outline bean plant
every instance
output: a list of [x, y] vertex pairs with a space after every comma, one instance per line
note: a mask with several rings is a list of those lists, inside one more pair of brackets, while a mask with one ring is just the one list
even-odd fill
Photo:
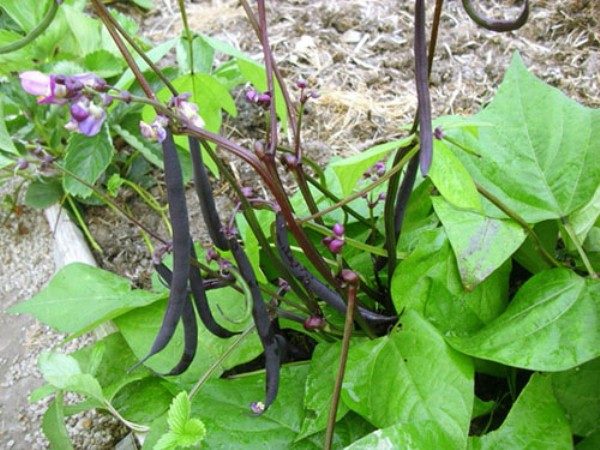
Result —
[[[0, 129], [1, 162], [8, 170], [62, 173], [61, 190], [101, 200], [138, 226], [146, 238], [156, 274], [151, 290], [132, 288], [128, 280], [100, 269], [74, 263], [59, 271], [43, 291], [10, 311], [30, 314], [74, 338], [110, 320], [118, 331], [68, 356], [54, 351], [41, 354], [38, 364], [47, 384], [32, 393], [32, 401], [54, 395], [42, 425], [53, 447], [70, 448], [63, 416], [92, 408], [107, 410], [143, 439], [143, 448], [348, 448], [484, 449], [493, 448], [588, 449], [600, 446], [600, 326], [600, 157], [600, 112], [578, 104], [533, 76], [516, 53], [493, 100], [476, 115], [432, 117], [429, 76], [432, 71], [443, 0], [436, 0], [428, 41], [424, 0], [414, 0], [414, 69], [418, 108], [405, 136], [321, 167], [304, 152], [303, 117], [306, 105], [318, 98], [318, 91], [305, 79], [285, 80], [270, 45], [266, 0], [240, 1], [264, 54], [260, 64], [234, 48], [189, 29], [184, 2], [178, 2], [184, 29], [178, 50], [180, 69], [156, 65], [162, 55], [152, 54], [100, 0], [88, 2], [110, 39], [111, 56], [95, 70], [65, 73], [38, 67], [19, 71], [20, 97], [36, 95], [40, 132], [9, 135], [7, 130], [28, 113], [15, 107]], [[168, 209], [167, 234], [148, 228], [111, 197], [102, 142], [110, 142], [115, 132], [163, 173]], [[236, 115], [236, 106], [229, 91], [243, 83], [243, 99], [263, 114], [265, 124], [262, 136], [246, 146], [220, 133], [222, 114]], [[467, 16], [491, 32], [515, 32], [527, 22], [530, 6], [526, 0], [515, 18], [499, 20], [483, 15], [473, 0], [462, 0]], [[200, 205], [208, 238], [194, 243], [185, 190], [190, 180]], [[52, 20], [44, 20], [8, 45], [10, 52], [28, 49], [51, 30]], [[217, 209], [211, 173], [227, 184], [236, 199], [232, 212]], [[228, 163], [233, 159], [251, 170], [261, 189], [244, 185]], [[46, 123], [63, 116], [66, 139], [47, 136]], [[83, 395], [84, 401], [66, 406], [62, 395], [69, 390]], [[45, 18], [68, 6], [49, 0]], [[112, 59], [120, 61], [126, 71], [109, 76]], [[212, 63], [215, 52], [231, 57], [216, 69]], [[83, 157], [93, 173], [69, 164]], [[69, 140], [65, 160], [53, 156]], [[137, 125], [121, 134], [125, 118]], [[186, 178], [184, 158], [189, 158], [190, 174]]]

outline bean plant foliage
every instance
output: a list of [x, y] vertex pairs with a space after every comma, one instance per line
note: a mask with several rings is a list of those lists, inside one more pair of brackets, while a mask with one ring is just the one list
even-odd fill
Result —
[[[179, 2], [184, 28], [182, 36], [153, 47], [137, 36], [137, 26], [130, 18], [110, 10], [99, 0], [92, 0], [85, 11], [85, 1], [2, 2], [0, 59], [5, 77], [0, 87], [0, 164], [5, 172], [28, 180], [26, 204], [39, 207], [66, 201], [85, 231], [84, 205], [105, 204], [139, 227], [155, 266], [152, 290], [137, 289], [121, 276], [78, 263], [63, 267], [42, 291], [9, 311], [30, 314], [73, 339], [111, 320], [117, 331], [71, 354], [48, 350], [38, 360], [46, 385], [32, 392], [31, 401], [53, 396], [42, 426], [53, 448], [71, 448], [63, 418], [94, 407], [110, 413], [143, 438], [143, 449], [206, 448], [404, 448], [427, 449], [597, 448], [600, 444], [600, 187], [600, 111], [582, 106], [534, 76], [515, 53], [493, 100], [474, 116], [432, 117], [428, 85], [443, 1], [436, 1], [428, 41], [423, 0], [414, 1], [414, 65], [419, 109], [405, 136], [321, 167], [302, 152], [302, 114], [319, 95], [306, 80], [284, 80], [270, 46], [265, 1], [241, 2], [264, 53], [258, 62], [228, 45], [189, 29], [183, 2]], [[219, 133], [223, 118], [238, 113], [231, 91], [242, 86], [242, 96], [265, 117], [264, 135], [248, 148]], [[164, 219], [166, 234], [144, 227], [117, 198], [122, 189], [132, 190]], [[464, 9], [476, 23], [494, 32], [517, 31], [527, 20], [530, 6], [526, 0], [517, 18], [499, 20], [482, 15], [474, 2], [463, 0]], [[210, 239], [193, 242], [185, 186], [195, 190]], [[226, 182], [238, 200], [232, 212], [217, 210], [213, 192], [214, 176]], [[262, 187], [243, 185], [228, 164], [233, 159], [253, 170]], [[148, 193], [162, 173], [167, 206]], [[175, 47], [177, 67], [155, 64]], [[81, 403], [65, 404], [64, 392], [81, 393]], [[294, 180], [293, 196], [282, 180]]]

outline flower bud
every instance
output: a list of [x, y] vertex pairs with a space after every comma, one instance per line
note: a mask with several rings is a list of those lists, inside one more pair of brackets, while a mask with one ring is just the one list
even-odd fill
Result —
[[438, 127], [435, 128], [433, 134], [434, 138], [439, 140], [443, 139], [445, 134], [444, 133], [442, 128], [438, 126]]
[[332, 230], [335, 236], [336, 235], [338, 237], [343, 237], [345, 230], [343, 225], [339, 223], [337, 223], [333, 226]]
[[300, 78], [296, 80], [296, 87], [299, 89], [306, 89], [308, 85], [308, 81], [302, 78]]
[[333, 238], [329, 244], [327, 245], [330, 251], [334, 254], [340, 254], [342, 250], [345, 243], [343, 239]]
[[319, 316], [310, 316], [305, 320], [303, 324], [304, 328], [308, 331], [321, 330], [324, 328], [326, 323], [324, 318]]
[[28, 168], [29, 166], [29, 165], [28, 161], [23, 158], [21, 158], [17, 160], [15, 167], [18, 170], [24, 170]]
[[340, 275], [341, 279], [346, 283], [351, 285], [355, 285], [359, 283], [359, 278], [357, 274], [353, 271], [348, 269], [343, 269]]
[[259, 401], [257, 402], [252, 402], [250, 405], [251, 412], [258, 415], [263, 413], [265, 409], [265, 406], [263, 402]]

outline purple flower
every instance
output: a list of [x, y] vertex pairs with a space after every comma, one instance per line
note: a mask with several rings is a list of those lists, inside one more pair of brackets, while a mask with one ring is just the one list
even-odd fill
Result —
[[49, 76], [38, 71], [27, 71], [20, 74], [21, 86], [29, 94], [37, 96], [39, 104], [64, 104], [68, 102], [67, 95], [67, 87], [56, 82], [57, 76], [53, 75]]
[[246, 100], [251, 103], [256, 103], [259, 95], [259, 93], [253, 89], [250, 89], [246, 91], [245, 96]]
[[303, 325], [304, 327], [307, 331], [320, 330], [324, 328], [325, 324], [325, 320], [323, 317], [317, 316], [310, 316], [305, 320]]
[[302, 78], [298, 78], [300, 79], [296, 80], [296, 87], [299, 89], [306, 89], [308, 85], [308, 81]]
[[257, 402], [253, 402], [250, 404], [250, 408], [253, 413], [258, 415], [262, 414], [265, 410], [265, 406], [263, 402], [259, 401]]
[[335, 236], [336, 235], [338, 237], [342, 237], [344, 234], [345, 230], [343, 225], [339, 223], [337, 223], [333, 226], [332, 230]]
[[246, 198], [248, 199], [253, 197], [254, 195], [254, 189], [251, 187], [242, 187], [241, 190], [242, 195]]
[[166, 127], [168, 123], [168, 118], [158, 115], [152, 124], [148, 124], [140, 120], [140, 131], [143, 137], [153, 141], [163, 142], [166, 137]]
[[89, 136], [94, 136], [101, 130], [103, 122], [106, 118], [106, 112], [100, 107], [95, 104], [85, 97], [81, 97], [78, 101], [72, 104], [70, 108], [71, 116], [71, 120], [65, 127], [66, 129], [80, 133]]
[[182, 116], [187, 120], [192, 123], [192, 125], [198, 128], [202, 128], [205, 126], [205, 122], [203, 120], [200, 116], [198, 106], [194, 103], [188, 101], [192, 94], [184, 93], [179, 95], [172, 98], [170, 102], [170, 106], [174, 108]]

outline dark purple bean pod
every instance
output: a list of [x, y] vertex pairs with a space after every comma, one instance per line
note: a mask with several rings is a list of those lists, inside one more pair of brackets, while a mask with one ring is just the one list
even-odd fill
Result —
[[[191, 290], [198, 313], [203, 324], [211, 333], [220, 338], [228, 338], [241, 333], [230, 331], [217, 323], [212, 314], [205, 291], [202, 277], [199, 270], [196, 267], [190, 266], [190, 275], [189, 277]], [[195, 250], [192, 245], [191, 252], [191, 256], [197, 261], [197, 256]]]
[[199, 143], [195, 137], [188, 136], [188, 139], [192, 161], [193, 173], [195, 189], [198, 197], [204, 221], [211, 239], [215, 246], [222, 250], [229, 250], [228, 243], [222, 229], [222, 224], [219, 217], [215, 203], [212, 189], [208, 175], [204, 165]]
[[149, 352], [136, 366], [141, 364], [149, 358], [164, 349], [171, 339], [181, 316], [187, 299], [187, 295], [190, 260], [190, 249], [191, 245], [188, 216], [182, 172], [173, 137], [169, 129], [162, 144], [165, 180], [170, 218], [173, 230], [173, 270], [168, 303], [160, 329]]
[[429, 87], [427, 50], [425, 27], [425, 9], [424, 0], [415, 0], [415, 27], [414, 46], [416, 87], [418, 100], [418, 108], [420, 149], [419, 154], [421, 172], [423, 176], [427, 175], [432, 162], [433, 146], [430, 94]]
[[181, 358], [177, 364], [167, 375], [180, 375], [188, 369], [194, 358], [196, 353], [198, 341], [198, 330], [195, 312], [191, 301], [189, 297], [184, 306], [181, 319], [184, 333], [184, 349]]
[[[205, 291], [216, 289], [232, 285], [234, 282], [234, 278], [212, 278], [208, 279], [203, 279], [203, 286]], [[172, 272], [163, 262], [154, 266], [155, 269], [160, 276], [159, 280], [165, 287], [170, 288], [172, 277]], [[191, 289], [188, 289], [188, 295], [191, 294]]]
[[408, 202], [414, 186], [419, 160], [416, 155], [409, 161], [409, 163], [400, 187], [398, 191], [395, 208], [394, 226], [396, 241], [398, 240], [401, 231]]
[[249, 260], [243, 249], [235, 237], [232, 237], [229, 241], [229, 245], [233, 256], [237, 264], [239, 272], [247, 284], [252, 296], [252, 316], [261, 342], [264, 350], [266, 375], [266, 394], [263, 412], [271, 405], [276, 396], [279, 384], [280, 354], [283, 349], [282, 346], [283, 337], [275, 334], [276, 327], [275, 322], [271, 320], [267, 307], [264, 301], [253, 269]]
[[[336, 310], [342, 314], [346, 315], [347, 306], [340, 295], [319, 280], [313, 275], [300, 263], [295, 259], [289, 245], [285, 220], [281, 214], [276, 214], [276, 236], [277, 246], [281, 259], [288, 269], [300, 282], [307, 290]], [[379, 314], [359, 306], [358, 311], [361, 317], [367, 322], [374, 325], [388, 325], [396, 322], [397, 318], [394, 316], [390, 317]]]
[[500, 32], [507, 32], [516, 30], [522, 27], [527, 22], [529, 15], [529, 1], [525, 0], [524, 3], [523, 8], [515, 20], [503, 20], [493, 19], [480, 14], [474, 5], [472, 0], [462, 0], [463, 7], [470, 18], [478, 25], [491, 31]]

